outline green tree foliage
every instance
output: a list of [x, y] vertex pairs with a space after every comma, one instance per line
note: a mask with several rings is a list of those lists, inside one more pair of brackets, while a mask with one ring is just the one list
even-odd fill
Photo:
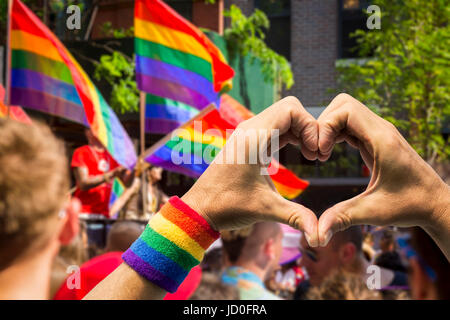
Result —
[[133, 111], [138, 111], [139, 99], [139, 92], [136, 85], [135, 76], [135, 66], [134, 59], [126, 56], [125, 54], [119, 51], [114, 51], [110, 54], [102, 55], [99, 62], [96, 65], [94, 76], [97, 81], [106, 80], [112, 88], [109, 100], [111, 107], [116, 111], [122, 113]]
[[449, 160], [450, 156], [449, 138], [445, 139], [441, 133], [443, 125], [450, 117], [450, 7], [447, 0], [411, 0], [407, 1], [397, 0], [377, 0], [372, 2], [381, 8], [381, 30], [359, 30], [354, 33], [358, 44], [357, 49], [360, 55], [367, 58], [348, 61], [344, 60], [337, 64], [338, 76], [338, 90], [350, 93], [400, 129], [409, 142], [422, 157], [431, 162], [438, 160]]
[[[95, 71], [94, 76], [97, 81], [104, 80], [111, 86], [111, 91], [109, 99], [110, 104], [113, 110], [120, 113], [139, 111], [139, 91], [135, 79], [135, 64], [134, 56], [130, 57], [120, 50], [115, 50], [105, 45], [101, 46], [109, 52], [109, 54], [102, 55], [99, 62], [94, 62], [95, 66]], [[134, 36], [134, 28], [124, 29], [114, 29], [111, 23], [107, 22], [102, 27], [102, 32], [105, 37], [111, 37], [117, 39]]]
[[279, 76], [282, 83], [288, 90], [294, 83], [293, 76], [289, 62], [282, 56], [270, 49], [264, 41], [265, 37], [264, 30], [270, 28], [270, 23], [265, 13], [257, 9], [247, 18], [237, 6], [231, 5], [230, 9], [223, 14], [231, 19], [231, 26], [224, 31], [224, 36], [230, 46], [231, 51], [236, 50], [242, 56], [246, 56], [250, 53], [252, 58], [258, 58], [261, 62], [263, 66], [263, 72], [267, 80], [271, 81], [276, 80], [275, 76]]

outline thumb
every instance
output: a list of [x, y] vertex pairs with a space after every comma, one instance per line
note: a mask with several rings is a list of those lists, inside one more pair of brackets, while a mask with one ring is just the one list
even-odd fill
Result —
[[276, 221], [289, 225], [294, 228], [304, 232], [306, 240], [311, 247], [315, 247], [319, 244], [318, 240], [317, 229], [317, 225], [318, 223], [316, 215], [309, 209], [297, 203], [290, 201], [279, 196], [278, 203], [276, 207], [275, 217]]
[[374, 222], [371, 220], [377, 220], [371, 195], [360, 194], [360, 195], [345, 201], [341, 202], [326, 210], [320, 217], [318, 223], [318, 244], [323, 247], [326, 246], [332, 237], [337, 232], [342, 231], [354, 225], [364, 224]]

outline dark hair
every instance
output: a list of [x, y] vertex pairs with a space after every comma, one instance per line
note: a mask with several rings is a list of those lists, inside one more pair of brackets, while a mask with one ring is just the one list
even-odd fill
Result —
[[395, 251], [391, 251], [389, 252], [385, 252], [378, 256], [375, 261], [375, 265], [391, 270], [396, 271], [407, 272], [406, 268], [402, 263], [400, 255]]

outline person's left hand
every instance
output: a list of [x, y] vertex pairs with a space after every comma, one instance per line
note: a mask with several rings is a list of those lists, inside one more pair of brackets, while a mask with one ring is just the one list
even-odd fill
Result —
[[[285, 199], [277, 192], [269, 176], [261, 174], [267, 166], [258, 155], [258, 150], [270, 148], [272, 153], [288, 143], [301, 144], [301, 150], [306, 159], [315, 160], [318, 156], [318, 128], [316, 120], [305, 110], [299, 100], [294, 97], [288, 97], [281, 100], [254, 117], [240, 124], [228, 140], [225, 146], [190, 190], [181, 199], [204, 217], [211, 225], [216, 230], [241, 228], [260, 221], [271, 220], [284, 223], [303, 231], [311, 245], [317, 245], [317, 218], [313, 212], [301, 205]], [[270, 143], [273, 134], [272, 130], [279, 130], [279, 147]], [[244, 139], [256, 135], [258, 142], [252, 144], [250, 139]], [[241, 156], [245, 157], [245, 164], [238, 164]], [[249, 164], [251, 158], [257, 158], [255, 164]]]

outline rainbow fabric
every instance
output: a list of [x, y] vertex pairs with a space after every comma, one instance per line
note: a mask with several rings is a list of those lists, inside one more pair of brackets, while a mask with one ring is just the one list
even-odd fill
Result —
[[142, 276], [170, 293], [174, 293], [192, 268], [200, 263], [203, 258], [205, 250], [221, 235], [211, 228], [204, 218], [188, 206], [177, 197], [172, 197], [150, 221], [141, 235], [122, 256], [122, 260]]
[[[215, 106], [210, 106], [202, 112], [180, 127], [171, 134], [167, 135], [162, 145], [157, 144], [152, 148], [158, 148], [153, 152], [146, 154], [145, 160], [153, 165], [160, 166], [168, 170], [176, 172], [192, 177], [198, 177], [205, 171], [209, 164], [225, 144], [227, 135], [226, 130], [234, 131], [234, 127], [224, 120], [220, 115]], [[210, 135], [204, 134], [207, 129], [215, 129], [214, 134]], [[179, 161], [174, 162], [172, 158], [174, 154], [178, 155]], [[207, 154], [207, 158], [202, 157]]]
[[0, 118], [6, 118], [8, 117], [14, 120], [28, 124], [31, 124], [32, 122], [31, 120], [25, 112], [20, 106], [9, 106], [9, 108], [3, 103], [4, 99], [5, 91], [2, 85], [0, 83]]
[[114, 203], [124, 192], [126, 188], [125, 187], [122, 182], [119, 178], [114, 178], [112, 187], [111, 192], [109, 203], [109, 208], [111, 208], [111, 207]]
[[[198, 177], [205, 171], [209, 164], [219, 152], [225, 144], [228, 136], [235, 129], [237, 124], [246, 118], [253, 116], [250, 112], [231, 97], [227, 97], [229, 102], [235, 101], [236, 102], [228, 105], [223, 104], [219, 110], [212, 106], [204, 110], [191, 120], [160, 141], [145, 154], [145, 160], [154, 165], [162, 167], [167, 170], [186, 175], [194, 178]], [[270, 176], [279, 193], [284, 197], [290, 199], [296, 198], [309, 184], [308, 182], [299, 178], [293, 173], [275, 160], [273, 158], [269, 168], [278, 170], [270, 171], [275, 173]]]
[[227, 63], [219, 49], [201, 31], [163, 2], [158, 0], [136, 0], [135, 5], [135, 18], [134, 22], [135, 32], [136, 75], [139, 90], [149, 93], [146, 99], [146, 131], [160, 133], [168, 133], [190, 119], [194, 115], [212, 103], [218, 105], [219, 99], [218, 92], [226, 87], [230, 87], [234, 71]]
[[150, 132], [154, 133], [163, 134], [169, 133], [198, 114], [200, 111], [194, 107], [182, 102], [149, 94], [146, 95], [145, 114], [145, 124], [146, 132]]
[[117, 117], [84, 71], [70, 53], [52, 32], [19, 0], [13, 0], [11, 23], [11, 40], [10, 44], [11, 52], [11, 104], [15, 104], [63, 117], [85, 125], [89, 125], [93, 132], [119, 164], [129, 168], [133, 167], [137, 159], [132, 142]]

